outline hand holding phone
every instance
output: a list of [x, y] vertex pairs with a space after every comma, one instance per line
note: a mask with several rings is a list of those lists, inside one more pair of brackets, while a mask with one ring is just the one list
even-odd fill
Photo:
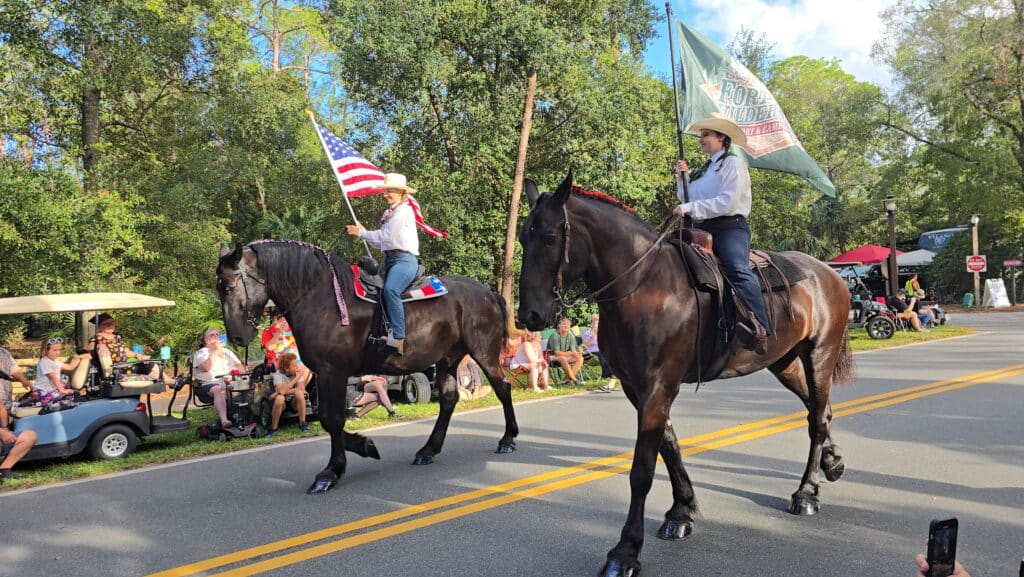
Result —
[[956, 561], [956, 550], [958, 527], [958, 520], [954, 518], [943, 520], [932, 520], [929, 529], [928, 544], [926, 560], [929, 566], [929, 571], [927, 577], [947, 577], [953, 574]]

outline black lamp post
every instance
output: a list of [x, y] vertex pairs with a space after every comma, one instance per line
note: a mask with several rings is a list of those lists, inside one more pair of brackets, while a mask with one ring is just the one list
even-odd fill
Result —
[[889, 295], [893, 295], [897, 294], [899, 286], [898, 271], [896, 259], [895, 221], [896, 207], [896, 198], [893, 194], [885, 197], [885, 206], [888, 218], [889, 242], [890, 255], [888, 261]]

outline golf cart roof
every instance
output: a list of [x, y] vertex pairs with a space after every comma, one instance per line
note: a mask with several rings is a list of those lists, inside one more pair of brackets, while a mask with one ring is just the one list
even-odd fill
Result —
[[174, 301], [133, 293], [70, 293], [66, 294], [42, 295], [4, 298], [0, 299], [0, 315], [17, 315], [26, 314], [138, 309], [175, 307]]

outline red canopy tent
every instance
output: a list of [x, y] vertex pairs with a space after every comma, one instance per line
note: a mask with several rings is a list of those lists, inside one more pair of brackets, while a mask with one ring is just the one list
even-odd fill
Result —
[[[833, 261], [842, 262], [858, 261], [867, 264], [882, 263], [890, 254], [890, 248], [869, 244], [844, 253], [834, 258]], [[902, 254], [902, 251], [896, 250], [897, 255]]]

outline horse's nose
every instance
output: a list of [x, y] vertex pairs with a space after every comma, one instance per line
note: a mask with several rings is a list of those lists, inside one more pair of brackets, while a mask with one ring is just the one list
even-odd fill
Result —
[[520, 311], [519, 318], [520, 323], [527, 327], [531, 331], [541, 330], [544, 326], [544, 317], [534, 310], [528, 310], [523, 315], [523, 311]]

